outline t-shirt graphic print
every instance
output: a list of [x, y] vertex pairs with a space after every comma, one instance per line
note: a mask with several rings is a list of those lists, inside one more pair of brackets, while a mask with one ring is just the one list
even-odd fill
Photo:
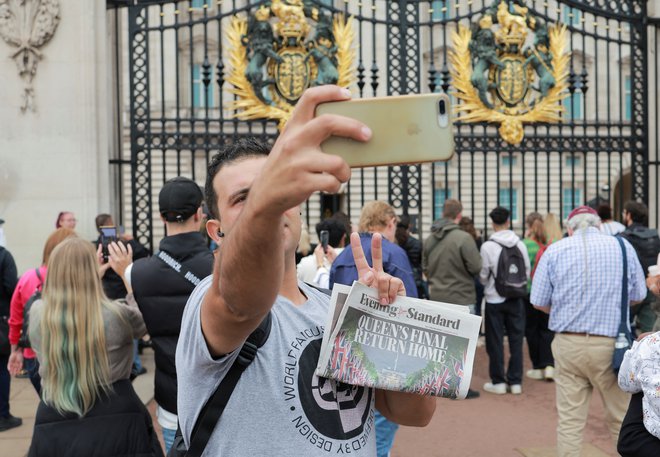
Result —
[[[375, 393], [373, 389], [347, 385], [319, 377], [314, 374], [320, 351], [324, 323], [328, 312], [329, 296], [300, 282], [300, 287], [309, 300], [298, 307], [279, 295], [272, 309], [272, 325], [269, 337], [253, 362], [243, 374], [206, 448], [204, 456], [323, 456], [340, 455], [367, 456], [372, 457], [376, 455], [374, 416]], [[238, 350], [217, 360], [211, 358], [201, 330], [200, 311], [203, 298], [211, 283], [210, 276], [200, 283], [189, 299], [183, 318], [176, 359], [178, 378], [178, 408], [180, 425], [187, 443], [199, 411], [226, 374], [238, 354]]]

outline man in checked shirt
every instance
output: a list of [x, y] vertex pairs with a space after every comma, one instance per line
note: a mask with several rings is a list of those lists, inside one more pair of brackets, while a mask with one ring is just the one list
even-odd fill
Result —
[[[616, 441], [629, 401], [629, 395], [620, 390], [611, 365], [615, 338], [620, 324], [623, 271], [623, 257], [618, 240], [599, 231], [600, 219], [593, 209], [582, 205], [571, 212], [567, 222], [569, 237], [550, 245], [540, 260], [533, 281], [531, 301], [536, 308], [550, 314], [549, 328], [556, 333], [551, 347], [555, 360], [556, 401], [559, 423], [557, 429], [558, 451], [560, 457], [578, 457], [581, 451], [582, 433], [587, 419], [591, 395], [594, 388], [600, 393], [604, 403], [607, 425]], [[631, 302], [641, 301], [646, 295], [645, 277], [633, 246], [624, 240], [628, 265], [628, 294]]]

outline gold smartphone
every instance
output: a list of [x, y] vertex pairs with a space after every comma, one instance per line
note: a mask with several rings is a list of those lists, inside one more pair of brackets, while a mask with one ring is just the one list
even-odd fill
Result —
[[425, 94], [417, 95], [396, 96], [324, 103], [317, 106], [316, 117], [325, 114], [336, 114], [356, 119], [369, 126], [373, 134], [369, 142], [364, 143], [341, 137], [333, 136], [324, 141], [321, 146], [322, 152], [340, 156], [352, 167], [362, 167], [384, 165], [416, 164], [424, 162], [447, 161], [453, 156], [454, 150], [453, 127], [451, 118], [449, 97], [444, 94]]

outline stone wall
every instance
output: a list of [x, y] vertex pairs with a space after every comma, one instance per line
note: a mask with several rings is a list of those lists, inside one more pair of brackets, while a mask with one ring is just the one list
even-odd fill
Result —
[[73, 210], [78, 220], [77, 232], [86, 239], [95, 238], [94, 218], [97, 213], [109, 210], [108, 153], [108, 92], [106, 18], [105, 3], [98, 1], [71, 2], [60, 0], [59, 25], [51, 41], [39, 49], [43, 57], [38, 65], [34, 83], [36, 111], [21, 111], [23, 84], [11, 55], [17, 50], [0, 39], [0, 123], [2, 133], [0, 137], [0, 217], [6, 221], [4, 227], [8, 247], [16, 259], [20, 273], [40, 263], [44, 241], [53, 230], [58, 211]]

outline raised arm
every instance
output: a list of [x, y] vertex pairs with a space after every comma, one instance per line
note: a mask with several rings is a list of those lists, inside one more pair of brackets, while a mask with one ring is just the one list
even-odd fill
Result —
[[[406, 296], [405, 287], [401, 279], [392, 276], [383, 271], [382, 248], [382, 236], [376, 232], [372, 237], [372, 267], [370, 267], [365, 257], [358, 234], [354, 232], [351, 236], [351, 247], [358, 273], [360, 282], [370, 287], [378, 288], [380, 304], [387, 305], [393, 302], [398, 295]], [[388, 419], [398, 424], [412, 426], [426, 426], [432, 418], [436, 405], [435, 397], [426, 396], [383, 390], [376, 390], [376, 408]]]
[[[245, 189], [229, 196], [226, 202], [221, 201], [223, 197], [219, 195], [220, 216], [223, 229], [229, 227], [227, 215], [236, 214], [229, 230], [225, 230], [225, 237], [214, 267], [213, 283], [202, 304], [201, 313], [202, 329], [212, 355], [217, 356], [235, 350], [257, 326], [270, 309], [283, 286], [285, 273], [285, 246], [290, 216], [300, 210], [296, 207], [316, 191], [337, 192], [341, 184], [350, 178], [350, 169], [344, 160], [338, 157], [322, 153], [319, 146], [329, 135], [338, 135], [364, 141], [370, 138], [371, 132], [362, 123], [341, 116], [329, 115], [314, 117], [318, 103], [350, 99], [350, 91], [334, 86], [324, 86], [307, 90], [298, 103], [284, 131], [277, 140], [265, 162], [253, 161], [254, 170], [244, 163], [242, 176], [254, 176], [253, 181], [245, 182]], [[295, 265], [290, 266], [295, 279]], [[292, 286], [298, 289], [294, 279]]]

